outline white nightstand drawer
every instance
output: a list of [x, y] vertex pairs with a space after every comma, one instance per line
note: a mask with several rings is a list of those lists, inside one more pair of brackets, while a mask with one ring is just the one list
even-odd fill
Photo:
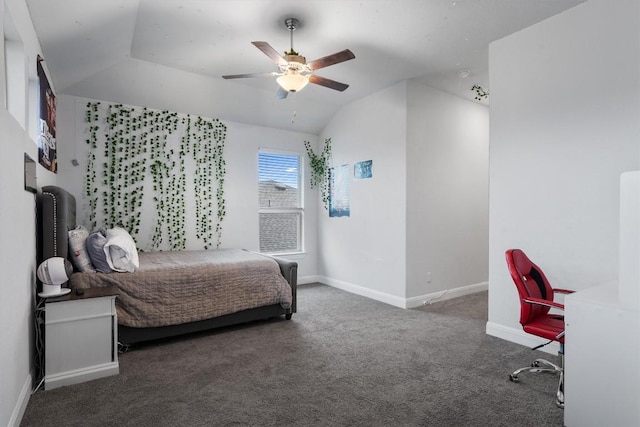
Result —
[[115, 297], [102, 297], [96, 298], [62, 301], [47, 304], [45, 321], [47, 325], [55, 323], [99, 317], [112, 316], [115, 314]]

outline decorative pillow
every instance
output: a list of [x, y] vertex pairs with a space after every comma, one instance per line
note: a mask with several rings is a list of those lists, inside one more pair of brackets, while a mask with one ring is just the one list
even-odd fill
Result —
[[119, 227], [115, 227], [106, 231], [107, 241], [104, 246], [104, 251], [108, 264], [114, 271], [123, 272], [135, 272], [139, 267], [139, 259], [135, 242], [127, 231]]
[[85, 246], [86, 240], [89, 235], [88, 229], [80, 225], [68, 232], [68, 238], [70, 254], [70, 258], [76, 270], [82, 272], [95, 272], [95, 270]]
[[86, 240], [86, 249], [96, 270], [103, 273], [110, 273], [114, 270], [108, 264], [104, 250], [104, 246], [107, 241], [105, 228], [102, 228], [91, 233]]

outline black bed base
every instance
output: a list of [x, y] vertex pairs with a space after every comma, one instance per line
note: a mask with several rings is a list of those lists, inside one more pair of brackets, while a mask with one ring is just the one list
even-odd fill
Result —
[[284, 315], [287, 320], [291, 319], [292, 315], [292, 309], [285, 309], [279, 304], [275, 304], [269, 306], [259, 307], [225, 315], [210, 319], [182, 324], [159, 327], [138, 328], [118, 325], [118, 341], [120, 346], [125, 348], [138, 343], [173, 337], [190, 333], [240, 324], [258, 320], [263, 320]]

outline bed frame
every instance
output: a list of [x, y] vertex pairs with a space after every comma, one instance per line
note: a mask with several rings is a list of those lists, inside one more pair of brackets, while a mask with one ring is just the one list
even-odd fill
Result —
[[[297, 262], [275, 257], [272, 257], [279, 265], [281, 273], [291, 287], [292, 295], [292, 303], [290, 309], [285, 309], [279, 304], [255, 308], [200, 321], [160, 327], [136, 328], [119, 325], [118, 332], [118, 340], [121, 345], [126, 346], [142, 342], [171, 337], [179, 335], [276, 317], [284, 315], [286, 319], [291, 319], [292, 314], [296, 312], [297, 288]], [[68, 231], [76, 227], [76, 204], [75, 197], [59, 186], [43, 186], [38, 198], [38, 265], [43, 260], [56, 256], [69, 258], [68, 241]]]

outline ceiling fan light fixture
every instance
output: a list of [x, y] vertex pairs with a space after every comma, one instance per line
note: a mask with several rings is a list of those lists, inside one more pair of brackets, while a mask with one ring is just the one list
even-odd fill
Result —
[[306, 58], [293, 49], [293, 32], [300, 23], [296, 18], [288, 18], [284, 21], [290, 33], [291, 42], [289, 51], [285, 51], [284, 57], [268, 43], [264, 41], [256, 41], [250, 42], [278, 65], [279, 72], [227, 75], [223, 75], [223, 79], [230, 79], [269, 76], [279, 76], [276, 80], [280, 87], [276, 95], [276, 99], [286, 99], [288, 92], [297, 92], [301, 90], [309, 83], [329, 88], [341, 92], [347, 89], [349, 85], [313, 74], [317, 70], [353, 59], [355, 55], [348, 49], [326, 56], [319, 58], [307, 63]]
[[276, 80], [279, 85], [285, 90], [289, 92], [296, 92], [302, 89], [307, 85], [309, 81], [308, 77], [297, 73], [289, 73], [278, 77]]

